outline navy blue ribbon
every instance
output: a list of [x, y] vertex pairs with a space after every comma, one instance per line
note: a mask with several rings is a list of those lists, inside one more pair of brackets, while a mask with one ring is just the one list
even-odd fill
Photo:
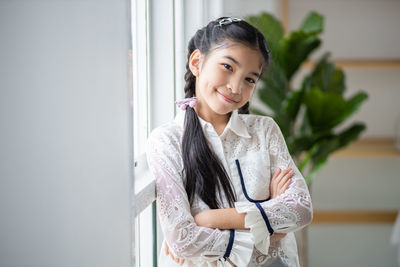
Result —
[[224, 257], [225, 261], [228, 257], [229, 258], [233, 245], [235, 233], [234, 229], [230, 229], [230, 236], [228, 245], [225, 253], [223, 257]]
[[247, 200], [253, 203], [255, 203], [256, 206], [259, 210], [265, 222], [267, 227], [270, 234], [271, 236], [274, 232], [274, 231], [270, 224], [270, 223], [267, 216], [265, 212], [259, 203], [264, 202], [270, 200], [270, 198], [269, 198], [265, 200], [254, 200], [252, 199], [248, 196], [244, 182], [243, 176], [241, 170], [239, 161], [237, 159], [235, 160], [238, 171], [240, 178], [242, 189], [243, 192]]
[[270, 198], [263, 200], [254, 200], [252, 199], [248, 196], [244, 182], [243, 176], [241, 170], [239, 161], [237, 159], [235, 160], [239, 175], [241, 183], [242, 189], [243, 192], [247, 200], [253, 203], [262, 202], [264, 202], [270, 200]]
[[265, 222], [267, 227], [270, 234], [271, 235], [273, 235], [274, 231], [270, 224], [269, 220], [265, 212], [259, 203], [255, 203], [256, 206], [259, 210]]

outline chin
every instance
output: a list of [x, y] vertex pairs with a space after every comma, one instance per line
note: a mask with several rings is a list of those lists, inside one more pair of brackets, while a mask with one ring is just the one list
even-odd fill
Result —
[[225, 115], [233, 111], [234, 109], [222, 106], [217, 107], [213, 108], [214, 112], [221, 115]]

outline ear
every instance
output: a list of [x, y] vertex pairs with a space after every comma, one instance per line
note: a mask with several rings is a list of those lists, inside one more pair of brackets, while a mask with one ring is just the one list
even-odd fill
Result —
[[197, 49], [193, 51], [189, 59], [189, 67], [194, 76], [198, 77], [200, 69], [200, 63], [202, 56], [202, 55], [199, 49]]

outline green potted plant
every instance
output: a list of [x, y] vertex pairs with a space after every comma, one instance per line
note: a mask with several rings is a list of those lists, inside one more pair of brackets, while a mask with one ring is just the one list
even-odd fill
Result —
[[323, 16], [315, 12], [310, 12], [299, 29], [284, 36], [284, 31], [280, 22], [270, 14], [264, 13], [246, 18], [247, 21], [257, 27], [267, 38], [271, 55], [270, 65], [262, 77], [260, 85], [257, 89], [259, 99], [271, 110], [271, 114], [267, 114], [255, 108], [251, 108], [251, 112], [257, 114], [268, 115], [274, 118], [280, 127], [285, 138], [290, 152], [309, 184], [315, 172], [325, 165], [329, 155], [333, 152], [346, 146], [357, 139], [366, 128], [365, 123], [355, 123], [341, 131], [334, 130], [353, 114], [368, 97], [367, 93], [360, 91], [347, 99], [343, 96], [346, 89], [344, 72], [333, 63], [328, 61], [329, 53], [325, 53], [317, 62], [310, 73], [304, 77], [300, 88], [292, 88], [292, 80], [294, 76], [313, 51], [319, 47], [321, 43], [319, 36], [323, 29]]
[[[357, 111], [360, 106], [369, 96], [363, 91], [358, 92], [347, 99], [343, 98], [346, 89], [344, 72], [328, 59], [331, 53], [326, 53], [318, 60], [309, 73], [305, 75], [299, 88], [293, 88], [293, 78], [300, 69], [301, 65], [308, 60], [310, 55], [322, 44], [319, 35], [323, 32], [324, 17], [316, 12], [310, 12], [298, 29], [284, 36], [284, 30], [280, 22], [268, 13], [247, 17], [246, 21], [257, 27], [264, 35], [268, 41], [271, 58], [269, 67], [261, 78], [257, 91], [260, 101], [270, 110], [269, 114], [253, 107], [250, 109], [252, 113], [266, 115], [273, 117], [280, 127], [285, 138], [290, 152], [299, 169], [303, 174], [309, 186], [314, 174], [326, 164], [328, 158], [331, 153], [348, 145], [357, 139], [366, 128], [365, 123], [355, 123], [340, 131], [335, 129]], [[304, 228], [301, 248], [306, 246], [306, 233]], [[306, 251], [301, 251], [301, 257], [306, 257]]]

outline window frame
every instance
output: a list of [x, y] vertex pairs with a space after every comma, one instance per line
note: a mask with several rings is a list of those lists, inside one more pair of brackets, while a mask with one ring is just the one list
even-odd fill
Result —
[[135, 186], [134, 220], [135, 224], [134, 245], [134, 265], [143, 266], [157, 266], [158, 260], [158, 253], [161, 248], [163, 236], [156, 212], [155, 182], [148, 169], [145, 153], [146, 140], [152, 129], [172, 120], [176, 116], [177, 108], [173, 103], [177, 100], [185, 97], [183, 93], [187, 43], [192, 36], [195, 30], [209, 20], [209, 16], [217, 17], [216, 11], [222, 12], [222, 0], [207, 0], [203, 3], [196, 0], [132, 0], [132, 51], [134, 135], [134, 156], [135, 166], [134, 170]]
[[[175, 90], [176, 86], [175, 59], [175, 29], [176, 21], [175, 12], [176, 8], [175, 2], [183, 1], [141, 0], [132, 2], [132, 33], [133, 51], [132, 56], [133, 64], [133, 98], [134, 120], [134, 152], [135, 166], [134, 170], [135, 184], [135, 201], [134, 205], [135, 213], [135, 254], [134, 260], [137, 266], [157, 266], [157, 257], [161, 244], [162, 237], [156, 234], [161, 232], [157, 226], [157, 220], [155, 198], [155, 182], [148, 169], [145, 152], [146, 140], [152, 129], [172, 119], [175, 115], [175, 105], [171, 105], [176, 99]], [[161, 38], [164, 42], [157, 42]]]

